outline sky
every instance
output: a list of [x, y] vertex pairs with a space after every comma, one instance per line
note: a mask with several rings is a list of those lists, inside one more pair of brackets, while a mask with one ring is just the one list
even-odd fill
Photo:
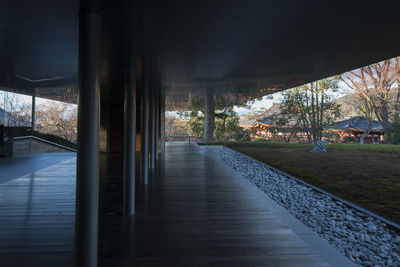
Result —
[[[240, 117], [241, 116], [254, 112], [263, 108], [268, 109], [275, 103], [280, 103], [282, 100], [282, 92], [278, 92], [273, 94], [269, 95], [269, 97], [265, 96], [261, 100], [257, 100], [252, 104], [250, 109], [236, 107], [235, 105], [234, 109]], [[335, 99], [345, 95], [347, 92], [348, 94], [348, 89], [345, 83], [341, 81], [340, 81], [338, 85], [339, 87], [338, 93], [332, 96], [334, 100]], [[286, 89], [289, 90], [291, 89]]]
[[253, 112], [259, 110], [263, 108], [267, 109], [271, 107], [274, 103], [280, 103], [282, 99], [282, 95], [279, 91], [278, 93], [275, 93], [268, 97], [269, 96], [264, 96], [261, 100], [257, 100], [253, 103], [251, 104], [251, 108], [249, 109], [241, 107], [234, 107], [234, 111], [240, 116], [242, 116]]

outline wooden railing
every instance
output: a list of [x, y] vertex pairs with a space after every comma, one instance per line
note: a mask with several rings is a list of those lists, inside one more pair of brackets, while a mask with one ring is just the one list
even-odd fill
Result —
[[166, 141], [170, 141], [170, 138], [186, 139], [188, 139], [189, 144], [191, 141], [192, 140], [196, 137], [195, 136], [187, 135], [167, 135], [165, 136], [166, 140]]
[[20, 137], [14, 137], [13, 139], [14, 141], [25, 140], [34, 140], [38, 141], [63, 149], [73, 152], [76, 152], [76, 150], [69, 147], [58, 144], [41, 138], [34, 136], [22, 136]]

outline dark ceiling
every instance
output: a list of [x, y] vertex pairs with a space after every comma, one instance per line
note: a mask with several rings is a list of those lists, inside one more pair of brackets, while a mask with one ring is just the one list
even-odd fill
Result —
[[[138, 16], [143, 18], [143, 23], [139, 23], [143, 34], [137, 34], [137, 42], [146, 46], [150, 43], [155, 52], [155, 61], [161, 74], [162, 89], [177, 102], [186, 102], [189, 97], [200, 97], [204, 89], [211, 89], [223, 94], [239, 94], [257, 96], [297, 85], [400, 55], [400, 21], [398, 17], [399, 3], [395, 1], [318, 1], [284, 0], [277, 1], [257, 0], [238, 1], [232, 0], [153, 0], [143, 1], [143, 6], [139, 5], [135, 12], [126, 12], [124, 0], [103, 0], [100, 12], [102, 16], [102, 33], [101, 84], [102, 92], [109, 101], [119, 101], [123, 86], [122, 68], [124, 64], [124, 25], [127, 16]], [[0, 4], [0, 86], [16, 91], [30, 94], [35, 90], [37, 95], [72, 102], [76, 101], [78, 41], [78, 23], [79, 3], [75, 0], [3, 0]]]

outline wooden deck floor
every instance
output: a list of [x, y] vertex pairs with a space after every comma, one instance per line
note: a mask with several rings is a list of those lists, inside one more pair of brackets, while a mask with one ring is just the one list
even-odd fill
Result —
[[[34, 172], [10, 180], [4, 179], [0, 186], [0, 266], [73, 266], [73, 246], [75, 186], [75, 157], [66, 160], [44, 168], [37, 170], [37, 157], [28, 158], [24, 157], [25, 168], [32, 168]], [[9, 169], [10, 165], [2, 165], [1, 170]], [[22, 158], [15, 158], [19, 162]], [[28, 165], [33, 162], [32, 166]]]
[[[152, 184], [146, 187], [137, 185], [137, 214], [131, 218], [121, 217], [121, 158], [115, 155], [102, 158], [101, 203], [99, 246], [99, 266], [328, 266], [311, 249], [266, 207], [257, 202], [240, 184], [234, 181], [219, 163], [195, 146], [181, 143], [168, 145], [164, 160], [160, 162], [159, 173], [154, 176]], [[75, 160], [68, 160], [24, 176], [10, 180], [0, 184], [0, 266], [72, 266], [75, 172]]]

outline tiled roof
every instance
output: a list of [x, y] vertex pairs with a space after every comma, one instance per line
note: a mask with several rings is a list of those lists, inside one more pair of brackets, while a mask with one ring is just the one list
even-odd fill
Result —
[[[364, 117], [358, 116], [352, 118], [333, 123], [334, 124], [324, 127], [326, 129], [335, 129], [340, 130], [353, 129], [357, 129], [366, 131], [368, 128], [368, 120]], [[383, 130], [384, 130], [382, 126], [379, 122], [374, 120], [373, 122], [372, 120], [372, 125], [371, 130], [374, 131], [379, 131], [383, 132]]]

